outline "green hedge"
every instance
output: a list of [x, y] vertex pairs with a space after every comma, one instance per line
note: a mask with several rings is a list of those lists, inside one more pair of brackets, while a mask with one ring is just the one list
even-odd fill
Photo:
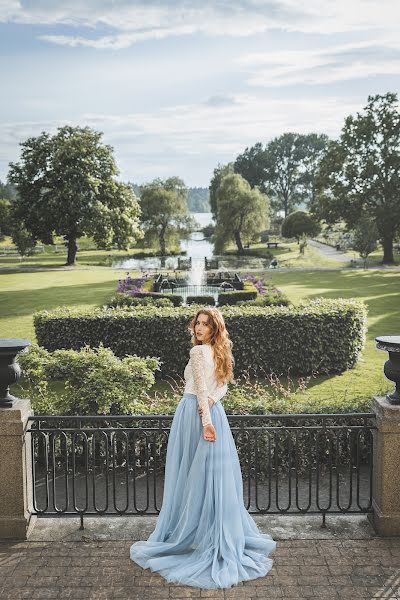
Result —
[[231, 291], [227, 292], [223, 292], [218, 295], [218, 302], [219, 306], [230, 305], [234, 305], [241, 301], [248, 301], [256, 299], [258, 294], [257, 291]]
[[147, 298], [149, 297], [158, 299], [164, 298], [169, 299], [174, 306], [181, 306], [183, 302], [183, 297], [179, 295], [173, 294], [162, 293], [152, 292], [137, 292], [134, 297], [141, 298]]
[[259, 294], [256, 299], [247, 301], [241, 301], [237, 303], [239, 306], [244, 304], [247, 306], [264, 306], [262, 307], [271, 306], [287, 306], [292, 305], [288, 297], [281, 293], [277, 294], [270, 291], [263, 294]]
[[133, 296], [127, 293], [116, 293], [106, 305], [109, 308], [122, 307], [145, 306], [155, 306], [159, 307], [172, 306], [174, 305], [170, 298], [164, 297], [166, 296], [161, 297], [149, 296], [141, 297]]
[[203, 305], [207, 305], [211, 306], [215, 305], [215, 300], [213, 296], [209, 296], [205, 295], [204, 296], [198, 295], [200, 296], [187, 296], [187, 297], [186, 301], [187, 305], [196, 304]]
[[236, 305], [239, 301], [247, 301], [256, 299], [259, 294], [257, 289], [254, 284], [250, 281], [244, 281], [243, 289], [239, 290], [229, 291], [219, 293], [218, 298], [218, 306], [232, 305]]
[[[366, 315], [365, 305], [358, 300], [332, 299], [318, 299], [297, 307], [284, 307], [226, 306], [221, 308], [233, 343], [236, 376], [250, 368], [256, 374], [273, 373], [277, 375], [343, 372], [356, 364], [365, 341]], [[145, 307], [85, 310], [60, 308], [50, 312], [44, 311], [35, 315], [34, 322], [38, 343], [51, 351], [62, 348], [79, 349], [86, 345], [97, 347], [102, 343], [120, 357], [130, 354], [141, 356], [155, 356], [160, 358], [162, 375], [182, 374], [188, 359], [190, 341], [187, 327], [194, 314], [194, 307], [158, 307]]]

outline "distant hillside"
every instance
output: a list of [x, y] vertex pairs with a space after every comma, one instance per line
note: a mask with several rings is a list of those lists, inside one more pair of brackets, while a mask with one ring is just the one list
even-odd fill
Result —
[[188, 193], [188, 208], [190, 212], [210, 212], [209, 195], [209, 188], [195, 187], [193, 188], [189, 188]]

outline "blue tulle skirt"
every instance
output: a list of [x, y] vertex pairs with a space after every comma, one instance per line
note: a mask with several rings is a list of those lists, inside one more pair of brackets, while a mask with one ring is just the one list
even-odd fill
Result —
[[275, 549], [276, 543], [270, 535], [261, 533], [244, 506], [242, 476], [236, 448], [223, 405], [219, 401], [211, 407], [211, 415], [217, 438], [215, 442], [209, 442], [203, 439], [203, 430], [196, 395], [185, 393], [179, 402], [172, 422], [166, 456], [165, 479], [162, 505], [155, 528], [148, 540], [134, 543], [130, 549], [130, 558], [142, 567], [160, 573], [169, 583], [182, 584], [202, 588], [228, 588], [241, 582], [265, 576], [272, 567], [273, 561], [269, 556]]

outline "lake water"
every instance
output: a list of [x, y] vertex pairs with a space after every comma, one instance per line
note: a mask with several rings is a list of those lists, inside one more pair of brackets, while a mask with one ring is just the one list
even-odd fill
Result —
[[[205, 258], [219, 258], [219, 270], [258, 269], [262, 269], [268, 267], [269, 261], [265, 259], [254, 257], [220, 256], [214, 254], [214, 249], [213, 244], [206, 240], [201, 232], [194, 232], [189, 240], [182, 240], [180, 244], [181, 250], [187, 254], [165, 257], [149, 257], [136, 259], [132, 258], [113, 262], [113, 268], [132, 270], [164, 269], [173, 270], [178, 268], [178, 257], [183, 258], [192, 257], [192, 268], [189, 274], [188, 285], [199, 285], [203, 282], [203, 278], [205, 270]], [[212, 218], [212, 213], [191, 213], [201, 228], [213, 223]]]

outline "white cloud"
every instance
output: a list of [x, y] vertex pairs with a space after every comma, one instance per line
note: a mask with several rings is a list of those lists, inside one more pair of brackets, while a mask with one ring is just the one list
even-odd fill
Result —
[[301, 84], [322, 85], [340, 81], [360, 79], [377, 75], [400, 75], [400, 44], [397, 40], [377, 39], [362, 42], [324, 48], [314, 48], [310, 50], [303, 50], [250, 54], [240, 57], [237, 62], [246, 69], [250, 70], [252, 74], [247, 81], [250, 85], [270, 87]]
[[[194, 0], [159, 1], [149, 0], [120, 0], [116, 2], [108, 0], [28, 0], [24, 2], [15, 0], [0, 0], [0, 22], [11, 22], [28, 24], [59, 25], [90, 28], [85, 34], [80, 33], [62, 34], [52, 33], [40, 36], [47, 42], [72, 46], [90, 46], [96, 48], [123, 48], [144, 40], [186, 35], [197, 33], [213, 36], [249, 36], [272, 29], [322, 34], [379, 28], [392, 31], [397, 29], [400, 16], [400, 5], [398, 0], [292, 0], [238, 0], [234, 2], [223, 0], [205, 0], [201, 3]], [[108, 35], [96, 34], [96, 26], [110, 28]]]
[[94, 113], [87, 113], [74, 120], [31, 122], [17, 122], [0, 125], [0, 166], [0, 173], [7, 170], [5, 160], [18, 160], [17, 141], [21, 141], [32, 135], [37, 135], [43, 130], [54, 132], [58, 126], [67, 124], [89, 126], [104, 133], [104, 142], [113, 145], [122, 178], [143, 182], [159, 176], [180, 175], [191, 185], [207, 185], [216, 163], [232, 160], [248, 146], [258, 141], [264, 142], [286, 131], [308, 132], [316, 131], [335, 136], [339, 133], [345, 116], [360, 109], [359, 102], [329, 96], [322, 102], [316, 99], [296, 98], [283, 100], [242, 94], [231, 98], [231, 103], [220, 110], [205, 102], [176, 106], [153, 112], [118, 115], [106, 115]]

